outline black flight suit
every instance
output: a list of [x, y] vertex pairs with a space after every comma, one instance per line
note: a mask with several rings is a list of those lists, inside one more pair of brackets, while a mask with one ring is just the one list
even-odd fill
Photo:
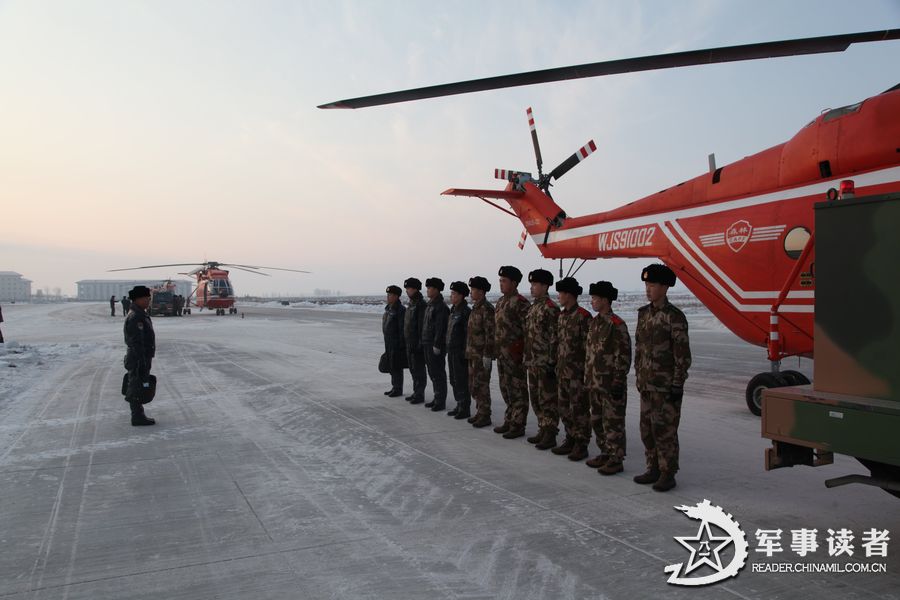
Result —
[[391, 393], [398, 395], [402, 394], [403, 386], [403, 372], [406, 355], [404, 335], [404, 320], [405, 308], [399, 300], [395, 303], [386, 305], [383, 317], [383, 331], [385, 350], [390, 368], [391, 380]]
[[421, 342], [421, 338], [426, 306], [422, 294], [418, 292], [411, 297], [405, 314], [404, 325], [404, 334], [409, 368], [413, 383], [413, 394], [408, 399], [417, 403], [424, 402], [424, 392], [427, 380], [425, 350]]
[[430, 407], [435, 411], [442, 410], [446, 407], [447, 385], [447, 376], [445, 368], [446, 344], [446, 334], [449, 314], [449, 310], [442, 295], [439, 294], [435, 299], [429, 300], [426, 306], [423, 323], [421, 342], [426, 359], [427, 370], [434, 392], [434, 400]]
[[126, 398], [131, 407], [132, 419], [144, 417], [142, 401], [142, 385], [147, 379], [150, 373], [152, 360], [155, 355], [155, 335], [151, 320], [146, 311], [136, 304], [132, 304], [131, 309], [125, 321], [124, 328], [124, 336], [127, 347], [124, 364], [129, 376]]
[[467, 325], [471, 309], [465, 299], [458, 305], [453, 307], [450, 313], [447, 334], [447, 347], [449, 376], [458, 413], [465, 413], [467, 417], [470, 412], [471, 397], [468, 385], [468, 364], [465, 356], [467, 340]]

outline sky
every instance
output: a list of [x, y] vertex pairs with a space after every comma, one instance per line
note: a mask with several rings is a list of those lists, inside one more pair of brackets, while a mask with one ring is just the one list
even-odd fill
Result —
[[[38, 289], [58, 287], [74, 296], [76, 280], [114, 278], [111, 268], [208, 260], [309, 270], [309, 275], [274, 272], [268, 278], [234, 270], [232, 279], [237, 295], [304, 295], [321, 288], [366, 295], [409, 277], [441, 277], [447, 282], [480, 274], [493, 279], [500, 264], [557, 269], [530, 241], [523, 252], [516, 247], [522, 224], [475, 199], [441, 197], [447, 187], [503, 187], [493, 176], [493, 168], [535, 170], [525, 108], [533, 106], [545, 164], [551, 168], [592, 138], [599, 149], [554, 186], [554, 198], [572, 216], [608, 210], [706, 172], [708, 153], [715, 152], [719, 166], [785, 141], [825, 109], [853, 103], [897, 85], [900, 41], [855, 45], [843, 53], [685, 68], [524, 87], [352, 111], [322, 111], [315, 106], [342, 98], [535, 69], [701, 48], [900, 27], [900, 0], [692, 1], [443, 2], [383, 1], [80, 1], [0, 0], [0, 269], [21, 272]], [[584, 282], [608, 278], [622, 290], [637, 289], [644, 261], [615, 259], [589, 262], [578, 275]], [[157, 269], [134, 275], [165, 278], [178, 270]]]

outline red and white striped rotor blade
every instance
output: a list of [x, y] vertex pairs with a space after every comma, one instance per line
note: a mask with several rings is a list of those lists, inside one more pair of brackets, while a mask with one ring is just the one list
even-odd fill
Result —
[[526, 112], [536, 158], [539, 176], [542, 174], [542, 157], [539, 144], [533, 112], [531, 107], [528, 107]]
[[495, 169], [494, 178], [509, 181], [513, 181], [517, 177], [519, 173], [518, 171], [503, 169]]
[[590, 140], [587, 144], [582, 147], [558, 166], [550, 173], [550, 177], [559, 180], [563, 175], [580, 162], [586, 158], [596, 150], [596, 146], [593, 140]]
[[518, 243], [518, 248], [523, 251], [528, 236], [527, 234], [527, 230], [523, 230], [523, 231], [520, 236], [520, 239]]

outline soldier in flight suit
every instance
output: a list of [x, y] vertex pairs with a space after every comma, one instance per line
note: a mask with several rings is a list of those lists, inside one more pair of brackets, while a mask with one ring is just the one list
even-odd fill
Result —
[[150, 303], [151, 293], [149, 287], [138, 285], [127, 293], [132, 302], [131, 309], [124, 322], [124, 336], [127, 349], [124, 365], [128, 373], [128, 384], [125, 398], [131, 409], [131, 426], [140, 426], [155, 425], [155, 420], [145, 415], [142, 402], [143, 394], [143, 383], [148, 381], [155, 351], [155, 336], [151, 320], [146, 311]]
[[559, 308], [550, 298], [548, 294], [549, 286], [553, 284], [553, 274], [543, 269], [536, 269], [528, 275], [533, 300], [526, 317], [524, 361], [528, 374], [528, 385], [532, 408], [537, 418], [539, 429], [536, 435], [526, 439], [530, 443], [536, 444], [537, 449], [544, 450], [555, 448], [559, 424], [559, 415], [557, 403], [558, 387], [556, 377], [556, 370]]
[[653, 483], [654, 491], [667, 491], [675, 487], [675, 474], [678, 470], [679, 447], [677, 431], [679, 425], [684, 385], [691, 362], [687, 320], [681, 310], [668, 302], [667, 290], [676, 283], [676, 276], [670, 268], [661, 264], [652, 264], [644, 269], [641, 276], [650, 303], [639, 309], [635, 338], [635, 367], [638, 390], [641, 396], [640, 431], [645, 448], [647, 471], [633, 480], [641, 484]]
[[423, 321], [421, 342], [426, 358], [427, 371], [434, 391], [434, 400], [424, 405], [433, 411], [437, 412], [445, 409], [447, 392], [447, 375], [445, 369], [446, 341], [446, 335], [449, 310], [441, 293], [445, 287], [442, 280], [438, 278], [428, 278], [426, 282], [426, 290], [429, 300], [425, 309]]
[[413, 393], [405, 399], [412, 404], [424, 403], [424, 392], [427, 380], [426, 369], [426, 359], [421, 341], [422, 326], [425, 312], [425, 302], [421, 293], [422, 284], [419, 279], [412, 277], [405, 280], [404, 285], [409, 301], [404, 318], [404, 333], [409, 369], [413, 384]]
[[526, 298], [518, 293], [518, 286], [522, 278], [521, 270], [513, 266], [502, 266], [498, 271], [500, 290], [503, 296], [498, 300], [495, 310], [495, 349], [497, 356], [500, 390], [506, 406], [503, 424], [492, 429], [495, 433], [502, 434], [507, 440], [523, 436], [527, 418], [528, 404], [528, 387], [525, 368], [523, 364], [525, 336], [525, 318], [528, 312], [529, 304]]
[[565, 441], [559, 446], [551, 450], [555, 454], [567, 454], [571, 461], [580, 461], [588, 456], [587, 446], [590, 440], [590, 411], [588, 395], [584, 382], [586, 337], [591, 317], [590, 313], [578, 304], [578, 297], [584, 290], [573, 277], [567, 277], [556, 283], [561, 311], [558, 318], [558, 353], [557, 357], [558, 411], [566, 431]]
[[491, 409], [490, 382], [492, 361], [494, 357], [495, 335], [495, 310], [492, 304], [485, 299], [486, 292], [490, 291], [491, 286], [485, 277], [477, 276], [468, 280], [473, 302], [468, 324], [466, 355], [468, 361], [470, 394], [475, 397], [476, 411], [468, 420], [474, 427], [479, 428], [491, 425]]
[[611, 303], [617, 299], [618, 291], [609, 281], [600, 281], [590, 285], [591, 304], [598, 314], [592, 320], [589, 327], [586, 348], [585, 386], [589, 389], [591, 412], [591, 422], [601, 454], [585, 463], [590, 467], [597, 468], [602, 475], [612, 475], [623, 470], [623, 461], [626, 454], [626, 437], [625, 428], [627, 375], [631, 365], [631, 341], [627, 325], [619, 316], [612, 312]]
[[452, 308], [449, 316], [447, 328], [447, 356], [449, 372], [449, 377], [457, 407], [446, 413], [456, 419], [468, 419], [471, 415], [470, 409], [471, 399], [469, 387], [468, 363], [466, 359], [467, 331], [471, 310], [465, 298], [469, 295], [469, 288], [464, 282], [456, 281], [451, 283], [450, 288], [451, 292], [450, 297]]
[[403, 371], [406, 360], [406, 352], [404, 336], [404, 318], [405, 308], [400, 301], [401, 289], [395, 285], [391, 285], [386, 288], [387, 302], [383, 316], [383, 332], [386, 356], [390, 370], [391, 380], [391, 389], [383, 393], [389, 397], [397, 397], [403, 395]]

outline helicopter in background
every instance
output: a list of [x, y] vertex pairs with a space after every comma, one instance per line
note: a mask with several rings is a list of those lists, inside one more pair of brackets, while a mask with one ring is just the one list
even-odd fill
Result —
[[202, 263], [183, 263], [152, 265], [128, 268], [112, 269], [108, 272], [114, 272], [154, 268], [191, 266], [195, 268], [190, 271], [178, 274], [193, 276], [196, 280], [196, 287], [187, 298], [183, 309], [186, 314], [191, 314], [191, 298], [195, 306], [201, 309], [215, 310], [215, 315], [236, 314], [234, 289], [229, 278], [229, 270], [222, 267], [228, 267], [264, 276], [270, 276], [266, 273], [259, 272], [261, 269], [303, 273], [310, 273], [310, 271], [273, 267], [244, 265], [211, 261], [206, 261]]

